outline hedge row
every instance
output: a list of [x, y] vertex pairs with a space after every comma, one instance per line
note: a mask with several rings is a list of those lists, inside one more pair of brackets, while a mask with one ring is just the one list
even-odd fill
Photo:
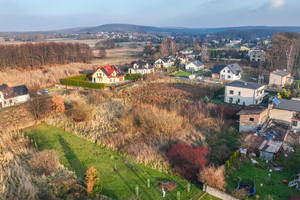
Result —
[[126, 80], [134, 80], [139, 79], [143, 76], [140, 74], [135, 74], [125, 73], [126, 76], [125, 77]]
[[70, 77], [62, 79], [62, 84], [67, 85], [83, 87], [90, 88], [100, 89], [104, 89], [105, 88], [105, 84], [103, 83], [94, 83], [86, 81], [87, 75], [82, 75], [78, 76]]
[[167, 72], [172, 72], [177, 70], [177, 66], [176, 65], [168, 68], [167, 67]]

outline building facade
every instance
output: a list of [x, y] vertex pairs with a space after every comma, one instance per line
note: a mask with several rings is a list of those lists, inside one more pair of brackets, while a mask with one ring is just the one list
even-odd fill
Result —
[[223, 80], [227, 80], [232, 81], [241, 79], [243, 70], [236, 62], [235, 64], [225, 65], [215, 65], [212, 70], [212, 78], [217, 79]]
[[152, 65], [146, 62], [142, 61], [133, 61], [131, 64], [131, 68], [128, 69], [128, 72], [132, 74], [140, 74], [144, 75], [145, 74], [149, 74], [154, 72], [154, 69]]
[[125, 81], [125, 75], [122, 70], [119, 69], [113, 65], [106, 65], [108, 66], [104, 66], [98, 67], [92, 75], [92, 82], [98, 83], [102, 83], [109, 84]]
[[287, 86], [292, 84], [293, 82], [293, 78], [290, 72], [288, 72], [281, 70], [277, 70], [272, 72], [271, 71], [269, 81], [269, 85], [283, 86]]
[[15, 105], [19, 103], [25, 102], [29, 100], [30, 98], [30, 96], [27, 87], [24, 85], [17, 86], [13, 87], [8, 87], [8, 85], [4, 84], [2, 85], [0, 85], [0, 108], [3, 108]]
[[259, 104], [263, 101], [265, 86], [265, 85], [256, 83], [237, 81], [233, 81], [235, 82], [230, 83], [225, 86], [225, 93], [224, 102], [229, 103], [231, 103], [241, 105], [247, 105], [245, 106]]

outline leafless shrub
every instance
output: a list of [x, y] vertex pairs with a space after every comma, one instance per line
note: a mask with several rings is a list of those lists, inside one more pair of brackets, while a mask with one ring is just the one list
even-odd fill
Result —
[[232, 191], [232, 195], [237, 198], [241, 200], [248, 200], [248, 193], [246, 189], [235, 189]]
[[93, 116], [93, 110], [92, 106], [82, 101], [78, 101], [73, 103], [71, 109], [70, 108], [69, 113], [72, 118], [75, 122], [81, 122], [90, 120]]
[[224, 173], [224, 167], [220, 167], [208, 166], [201, 170], [198, 176], [198, 180], [201, 182], [205, 183], [208, 185], [221, 190], [225, 190], [226, 183]]
[[32, 169], [33, 169], [39, 173], [48, 176], [58, 171], [60, 167], [60, 165], [56, 152], [53, 150], [43, 150], [45, 151], [35, 153], [31, 159], [30, 159], [29, 163]]

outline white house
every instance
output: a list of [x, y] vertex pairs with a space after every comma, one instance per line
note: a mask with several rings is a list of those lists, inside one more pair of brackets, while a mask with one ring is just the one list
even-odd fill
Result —
[[154, 69], [152, 65], [144, 61], [138, 60], [140, 61], [133, 61], [131, 64], [131, 68], [128, 69], [128, 72], [134, 74], [143, 74], [141, 75], [152, 73], [154, 72]]
[[154, 67], [163, 68], [168, 68], [173, 66], [175, 62], [175, 60], [171, 57], [163, 57], [159, 58], [159, 59], [155, 61], [154, 65], [156, 66]]
[[7, 87], [9, 86], [5, 84], [1, 84], [3, 85], [0, 85], [0, 108], [2, 108], [12, 106], [19, 103], [27, 101], [30, 99], [30, 95], [29, 95], [27, 87], [24, 85], [17, 86], [13, 87]]
[[113, 65], [106, 65], [108, 66], [104, 66], [98, 67], [92, 75], [92, 82], [99, 83], [104, 83], [108, 84], [113, 83], [120, 82], [125, 80], [125, 75], [122, 70], [119, 69]]
[[239, 80], [242, 76], [243, 69], [236, 63], [232, 64], [226, 65], [215, 65], [212, 70], [212, 78], [217, 79], [226, 80], [230, 80], [234, 81], [235, 80]]
[[198, 71], [204, 68], [204, 66], [200, 61], [196, 60], [195, 61], [188, 63], [185, 67], [186, 71]]
[[264, 95], [265, 85], [256, 83], [246, 82], [237, 81], [233, 81], [225, 86], [225, 93], [224, 102], [228, 103], [232, 103], [234, 104], [236, 103], [240, 105], [244, 105], [248, 106], [249, 105], [260, 104], [263, 100]]

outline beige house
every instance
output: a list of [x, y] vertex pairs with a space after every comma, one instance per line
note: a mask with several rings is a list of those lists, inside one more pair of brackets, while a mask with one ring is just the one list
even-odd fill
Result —
[[92, 82], [98, 83], [102, 83], [109, 84], [120, 82], [125, 80], [125, 75], [122, 70], [119, 69], [113, 65], [106, 65], [108, 66], [104, 66], [98, 67], [92, 75]]
[[287, 86], [292, 84], [293, 82], [293, 78], [290, 72], [282, 71], [284, 70], [277, 70], [272, 72], [271, 71], [269, 81], [269, 85], [283, 86]]
[[256, 83], [248, 82], [237, 81], [233, 81], [225, 86], [225, 93], [224, 102], [228, 103], [232, 103], [234, 104], [236, 103], [240, 105], [244, 105], [248, 106], [249, 105], [259, 104], [262, 102], [264, 95], [265, 85]]
[[163, 57], [159, 58], [159, 59], [155, 61], [154, 66], [158, 68], [168, 68], [173, 66], [175, 62], [175, 60], [171, 57]]
[[1, 85], [0, 86], [0, 108], [8, 107], [11, 106], [15, 105], [19, 103], [28, 101], [30, 98], [30, 96], [27, 87], [24, 85], [23, 85], [12, 87], [7, 86], [9, 85], [3, 84]]
[[289, 123], [291, 125], [292, 129], [299, 130], [300, 130], [300, 101], [296, 100], [279, 99], [275, 98], [270, 102], [269, 107], [269, 118], [285, 121]]
[[239, 132], [245, 132], [256, 131], [258, 127], [265, 123], [268, 117], [268, 108], [260, 105], [251, 105], [247, 107], [238, 112], [237, 115], [239, 115]]
[[133, 61], [131, 64], [131, 68], [128, 69], [128, 72], [132, 74], [143, 74], [141, 75], [152, 73], [154, 72], [154, 70], [153, 66], [148, 63], [144, 61]]
[[195, 61], [188, 63], [185, 67], [186, 71], [198, 71], [204, 68], [203, 62], [202, 64], [200, 61], [196, 60]]

